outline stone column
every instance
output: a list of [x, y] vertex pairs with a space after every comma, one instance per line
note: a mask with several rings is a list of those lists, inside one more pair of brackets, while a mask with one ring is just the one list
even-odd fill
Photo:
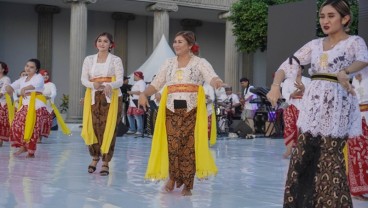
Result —
[[127, 39], [128, 31], [128, 21], [136, 19], [134, 18], [136, 17], [132, 14], [119, 12], [113, 12], [112, 17], [115, 21], [114, 39], [115, 43], [114, 54], [120, 57], [122, 60], [124, 68], [124, 72], [126, 75], [127, 61], [127, 55], [128, 37]]
[[156, 4], [149, 5], [147, 8], [148, 11], [153, 11], [154, 13], [153, 38], [153, 48], [154, 50], [157, 44], [158, 44], [163, 34], [168, 41], [169, 39], [169, 12], [175, 11], [174, 12], [178, 11], [178, 7], [176, 4], [164, 3], [154, 3]]
[[236, 39], [232, 32], [233, 28], [233, 24], [232, 23], [228, 18], [230, 16], [230, 12], [224, 12], [226, 13], [221, 13], [219, 16], [220, 19], [226, 19], [225, 52], [225, 73], [224, 82], [233, 87], [233, 92], [236, 93], [240, 91], [240, 82], [239, 84], [240, 74], [239, 68], [240, 62], [240, 54], [237, 50], [236, 46], [235, 45], [235, 41]]
[[41, 66], [43, 69], [47, 69], [49, 72], [51, 78], [52, 76], [52, 51], [53, 29], [53, 15], [60, 12], [60, 8], [55, 6], [43, 5], [36, 5], [35, 10], [38, 14], [38, 29], [37, 52], [37, 57], [40, 61], [41, 62]]
[[182, 25], [183, 30], [187, 31], [191, 31], [195, 33], [196, 26], [197, 27], [203, 26], [202, 25], [202, 21], [193, 19], [182, 19], [180, 22], [181, 27]]
[[82, 107], [79, 102], [81, 97], [83, 97], [85, 89], [82, 86], [80, 79], [81, 77], [81, 71], [84, 59], [86, 55], [87, 27], [87, 4], [94, 3], [98, 0], [63, 0], [67, 3], [70, 3], [71, 7], [70, 37], [70, 50], [69, 54], [70, 58], [69, 71], [69, 107], [67, 115], [67, 122], [74, 123], [80, 123], [82, 119]]

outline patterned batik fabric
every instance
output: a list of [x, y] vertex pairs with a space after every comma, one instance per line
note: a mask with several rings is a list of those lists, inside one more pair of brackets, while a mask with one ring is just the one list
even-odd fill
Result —
[[[92, 157], [101, 157], [101, 146], [103, 141], [103, 137], [107, 120], [108, 110], [109, 112], [110, 103], [107, 102], [106, 97], [102, 92], [98, 91], [95, 95], [95, 104], [91, 106], [92, 118], [93, 128], [98, 141], [98, 143], [88, 146], [89, 152]], [[108, 153], [102, 155], [102, 161], [106, 162], [110, 162], [113, 156], [115, 147], [117, 128], [115, 128], [114, 134]], [[116, 126], [118, 126], [118, 123], [121, 122], [122, 108], [122, 97], [118, 97], [118, 108], [117, 121]]]
[[326, 137], [313, 137], [308, 133], [303, 133], [299, 135], [297, 145], [292, 155], [290, 162], [285, 189], [284, 202], [284, 208], [335, 208], [340, 207], [349, 208], [353, 207], [346, 175], [345, 161], [344, 160], [343, 149], [346, 143], [346, 139]]
[[291, 142], [295, 143], [293, 144], [295, 145], [297, 141], [298, 135], [298, 130], [297, 125], [296, 125], [299, 113], [299, 111], [295, 106], [291, 104], [285, 109], [283, 113], [284, 121], [284, 142], [286, 146]]
[[3, 141], [9, 141], [10, 129], [10, 127], [8, 115], [8, 110], [7, 105], [2, 106], [0, 103], [0, 140]]
[[365, 119], [362, 119], [363, 135], [359, 136], [360, 137], [349, 138], [348, 143], [348, 178], [350, 187], [351, 195], [356, 196], [366, 194], [368, 194], [368, 137], [368, 127], [366, 123]]
[[168, 144], [169, 160], [169, 175], [170, 179], [175, 181], [177, 188], [181, 187], [184, 184], [188, 190], [194, 189], [193, 188], [195, 173], [195, 164], [194, 133], [195, 126], [196, 120], [196, 108], [191, 110], [188, 113], [186, 108], [182, 109], [175, 109], [175, 113], [168, 109], [166, 109], [166, 124]]
[[41, 136], [48, 137], [50, 133], [52, 125], [52, 117], [51, 112], [50, 114], [48, 110], [48, 116], [47, 121], [44, 122], [41, 130]]
[[11, 128], [10, 133], [10, 140], [12, 144], [13, 147], [23, 147], [27, 150], [29, 154], [34, 154], [36, 150], [36, 145], [37, 141], [41, 135], [42, 130], [42, 126], [43, 128], [45, 122], [48, 122], [49, 118], [49, 114], [46, 108], [47, 107], [42, 107], [36, 110], [36, 120], [34, 128], [33, 133], [28, 143], [24, 141], [24, 133], [26, 117], [28, 109], [28, 105], [24, 105], [15, 115]]

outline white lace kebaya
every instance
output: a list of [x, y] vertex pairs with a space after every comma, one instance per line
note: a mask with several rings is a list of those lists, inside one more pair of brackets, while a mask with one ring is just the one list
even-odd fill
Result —
[[[362, 130], [361, 123], [361, 119], [357, 97], [350, 94], [338, 83], [324, 80], [312, 80], [310, 84], [306, 89], [302, 100], [299, 117], [297, 125], [303, 133], [310, 133], [315, 137], [319, 135], [321, 136], [337, 138], [343, 138], [347, 136], [352, 137], [360, 135]], [[358, 36], [350, 36], [350, 37], [337, 43], [331, 50], [323, 51], [323, 38], [313, 40], [307, 43], [294, 54], [300, 61], [301, 65], [311, 64], [309, 71], [310, 75], [321, 73], [336, 74], [356, 61], [368, 62], [368, 54], [367, 47], [363, 39]], [[284, 70], [286, 77], [295, 76], [299, 67], [295, 61], [291, 66], [287, 59], [277, 70]], [[368, 73], [366, 68], [358, 73]]]
[[[163, 64], [154, 80], [150, 83], [154, 88], [159, 91], [164, 85], [168, 86], [178, 84], [189, 84], [202, 85], [203, 81], [210, 83], [213, 78], [218, 77], [214, 71], [211, 65], [206, 59], [200, 58], [196, 56], [192, 56], [189, 62], [185, 68], [178, 68], [177, 56], [169, 59]], [[166, 107], [174, 113], [174, 107], [173, 100], [186, 100], [187, 104], [187, 110], [188, 112], [197, 106], [197, 93], [187, 92], [168, 93], [167, 103]]]

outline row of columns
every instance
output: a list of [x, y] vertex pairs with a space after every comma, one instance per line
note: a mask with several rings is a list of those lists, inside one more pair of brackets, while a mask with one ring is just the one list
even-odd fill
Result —
[[[94, 3], [98, 0], [64, 0], [65, 3], [69, 3], [71, 7], [70, 40], [69, 85], [69, 108], [67, 118], [67, 122], [80, 122], [82, 117], [82, 108], [79, 101], [83, 95], [84, 89], [80, 81], [80, 71], [86, 54], [87, 32], [87, 4]], [[38, 56], [45, 69], [49, 69], [51, 75], [52, 73], [52, 33], [53, 15], [60, 12], [59, 7], [44, 5], [38, 5], [34, 8], [39, 15], [38, 34]], [[234, 92], [239, 90], [238, 78], [243, 75], [239, 72], [239, 67], [240, 55], [235, 46], [235, 38], [232, 32], [233, 24], [228, 20], [229, 12], [218, 15], [220, 19], [226, 19], [225, 65], [225, 83], [233, 83]], [[147, 10], [154, 13], [153, 48], [155, 48], [163, 34], [167, 39], [169, 36], [169, 12], [175, 12], [179, 10], [177, 4], [163, 3], [156, 3], [147, 7]], [[122, 57], [124, 66], [127, 66], [127, 48], [128, 42], [127, 37], [128, 21], [134, 20], [135, 16], [131, 14], [117, 12], [112, 14], [112, 17], [115, 21], [115, 34], [114, 34], [116, 45], [122, 46], [114, 49], [115, 55]], [[190, 30], [195, 31], [195, 27], [201, 26], [203, 22], [196, 20], [186, 20], [181, 20], [181, 24], [185, 30]]]

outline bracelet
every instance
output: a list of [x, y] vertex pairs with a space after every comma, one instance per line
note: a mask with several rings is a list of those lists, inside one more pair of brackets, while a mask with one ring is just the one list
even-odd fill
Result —
[[280, 86], [280, 84], [272, 83], [272, 85], [279, 86]]

